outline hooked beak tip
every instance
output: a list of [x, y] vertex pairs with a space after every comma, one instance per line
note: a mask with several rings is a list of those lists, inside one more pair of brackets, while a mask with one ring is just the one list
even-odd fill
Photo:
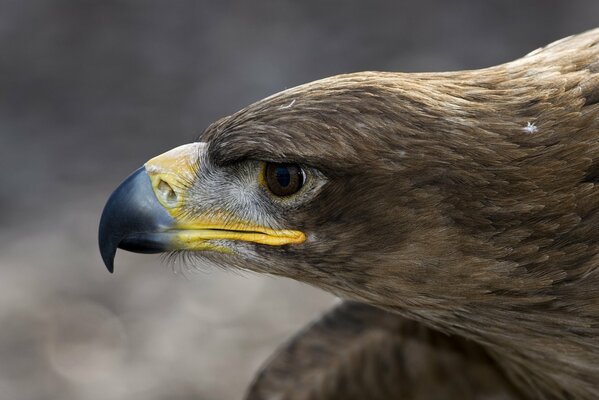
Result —
[[102, 258], [105, 265], [108, 271], [112, 274], [114, 271], [114, 259], [116, 251], [116, 250], [110, 254], [102, 254]]

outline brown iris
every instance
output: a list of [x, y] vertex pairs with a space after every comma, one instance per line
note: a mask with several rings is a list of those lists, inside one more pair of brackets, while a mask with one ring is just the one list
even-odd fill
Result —
[[302, 187], [305, 181], [305, 174], [301, 167], [296, 164], [274, 163], [267, 163], [265, 169], [264, 176], [267, 188], [276, 196], [283, 197], [292, 195], [298, 192]]

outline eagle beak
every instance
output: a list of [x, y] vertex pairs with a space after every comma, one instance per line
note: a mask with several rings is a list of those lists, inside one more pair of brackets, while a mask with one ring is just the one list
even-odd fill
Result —
[[304, 242], [305, 236], [302, 232], [291, 230], [276, 230], [243, 221], [219, 210], [209, 210], [196, 217], [190, 216], [183, 210], [187, 200], [187, 189], [197, 176], [197, 169], [205, 147], [205, 143], [192, 143], [174, 149], [152, 159], [125, 179], [109, 198], [101, 216], [99, 230], [99, 245], [102, 258], [109, 271], [113, 273], [115, 256], [117, 248], [140, 253], [156, 253], [175, 250], [189, 250], [193, 251], [208, 250], [230, 253], [231, 249], [213, 241], [218, 240], [235, 240], [275, 246]]

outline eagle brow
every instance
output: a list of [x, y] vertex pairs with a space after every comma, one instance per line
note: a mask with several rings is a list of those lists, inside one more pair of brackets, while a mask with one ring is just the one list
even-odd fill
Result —
[[298, 163], [303, 164], [304, 162], [299, 156], [287, 155], [281, 152], [272, 153], [257, 143], [255, 147], [250, 145], [245, 145], [241, 148], [237, 146], [217, 146], [213, 151], [209, 151], [209, 157], [216, 165], [223, 166], [239, 163], [250, 160], [283, 163]]

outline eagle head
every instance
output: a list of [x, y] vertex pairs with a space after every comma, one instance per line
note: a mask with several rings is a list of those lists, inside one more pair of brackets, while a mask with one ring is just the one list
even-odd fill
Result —
[[[429, 163], [422, 150], [426, 140], [422, 125], [435, 120], [435, 114], [406, 94], [396, 76], [377, 73], [361, 73], [330, 78], [291, 89], [256, 103], [211, 125], [196, 142], [178, 147], [152, 159], [126, 179], [108, 201], [100, 223], [100, 247], [105, 264], [112, 270], [116, 247], [137, 252], [189, 251], [197, 261], [291, 277], [335, 292], [366, 296], [370, 284], [388, 286], [390, 274], [404, 277], [405, 283], [423, 281], [407, 275], [418, 273], [443, 252], [452, 250], [436, 237], [442, 234], [445, 224], [437, 191], [428, 189], [435, 166]], [[431, 248], [433, 240], [445, 249]]]
[[211, 125], [195, 143], [183, 145], [149, 160], [118, 187], [108, 201], [101, 218], [99, 238], [102, 257], [111, 272], [117, 248], [139, 252], [189, 252], [197, 262], [285, 276], [317, 286], [342, 297], [372, 304], [416, 319], [442, 331], [459, 334], [483, 344], [518, 381], [536, 393], [569, 393], [578, 398], [597, 398], [599, 248], [599, 29], [559, 41], [513, 62], [481, 70], [414, 74], [367, 72], [336, 76], [307, 84], [273, 95]]

